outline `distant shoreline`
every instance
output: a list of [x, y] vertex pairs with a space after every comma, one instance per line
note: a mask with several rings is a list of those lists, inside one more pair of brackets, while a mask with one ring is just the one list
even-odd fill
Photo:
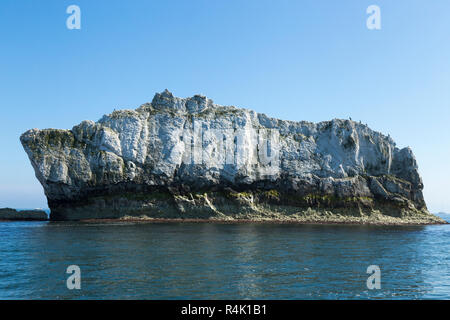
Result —
[[0, 221], [48, 221], [49, 218], [46, 212], [42, 210], [20, 210], [9, 208], [0, 208]]

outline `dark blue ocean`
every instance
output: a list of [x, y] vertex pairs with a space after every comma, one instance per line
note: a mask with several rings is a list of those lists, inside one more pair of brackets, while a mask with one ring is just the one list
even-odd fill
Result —
[[[385, 299], [450, 299], [450, 225], [399, 227], [324, 225], [176, 223], [101, 223], [46, 222], [0, 222], [0, 299]], [[77, 265], [80, 269], [81, 289], [68, 290], [66, 281], [69, 276], [66, 272], [68, 265]], [[368, 290], [366, 281], [370, 274], [366, 273], [369, 265], [379, 265], [381, 289]], [[449, 221], [450, 216], [442, 216]]]

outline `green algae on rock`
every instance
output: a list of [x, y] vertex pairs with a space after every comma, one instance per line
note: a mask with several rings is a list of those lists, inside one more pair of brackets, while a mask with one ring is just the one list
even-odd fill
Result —
[[167, 90], [156, 95], [151, 103], [147, 103], [134, 110], [119, 110], [104, 116], [98, 122], [84, 121], [70, 130], [38, 129], [29, 130], [21, 136], [21, 141], [47, 197], [52, 220], [115, 219], [189, 219], [320, 222], [340, 223], [413, 224], [444, 223], [444, 221], [428, 212], [422, 193], [423, 185], [414, 156], [410, 148], [398, 149], [391, 138], [354, 121], [337, 119], [318, 123], [285, 121], [267, 117], [250, 110], [216, 105], [209, 99], [200, 95], [184, 99], [175, 97]]

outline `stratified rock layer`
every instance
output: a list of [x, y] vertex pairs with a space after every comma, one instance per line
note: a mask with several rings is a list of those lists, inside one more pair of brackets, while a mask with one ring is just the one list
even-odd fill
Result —
[[411, 148], [398, 149], [392, 139], [357, 122], [337, 119], [318, 123], [285, 121], [267, 117], [250, 110], [216, 105], [211, 100], [199, 95], [185, 99], [174, 97], [168, 90], [156, 95], [151, 103], [144, 104], [135, 110], [121, 110], [102, 117], [98, 122], [84, 121], [70, 130], [38, 129], [29, 130], [21, 136], [21, 142], [31, 161], [38, 179], [44, 188], [53, 220], [73, 220], [97, 218], [188, 218], [228, 220], [233, 219], [404, 224], [441, 223], [441, 219], [428, 213], [422, 193], [423, 186]]

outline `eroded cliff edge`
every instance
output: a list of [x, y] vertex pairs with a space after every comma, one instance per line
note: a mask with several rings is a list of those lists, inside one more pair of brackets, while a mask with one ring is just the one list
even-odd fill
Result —
[[32, 129], [21, 135], [21, 141], [47, 197], [52, 220], [74, 220], [98, 218], [185, 218], [229, 220], [233, 219], [398, 224], [443, 223], [441, 219], [428, 213], [422, 193], [423, 186], [414, 155], [410, 148], [398, 149], [391, 138], [370, 129], [365, 125], [353, 121], [336, 119], [318, 123], [285, 121], [267, 117], [250, 110], [216, 105], [212, 100], [200, 95], [184, 99], [175, 97], [166, 90], [135, 110], [120, 110], [104, 116], [98, 122], [84, 121], [70, 130]]

